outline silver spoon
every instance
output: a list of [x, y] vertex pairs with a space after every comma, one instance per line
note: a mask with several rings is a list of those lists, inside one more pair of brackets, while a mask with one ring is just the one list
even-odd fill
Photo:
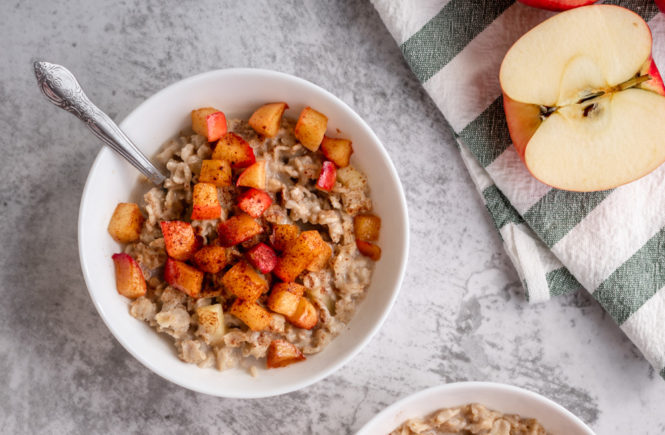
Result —
[[83, 91], [73, 74], [63, 66], [46, 62], [36, 61], [33, 66], [39, 87], [45, 96], [55, 105], [73, 114], [86, 124], [91, 131], [106, 144], [118, 153], [156, 185], [161, 185], [166, 178], [149, 160], [123, 132], [113, 120], [90, 101]]

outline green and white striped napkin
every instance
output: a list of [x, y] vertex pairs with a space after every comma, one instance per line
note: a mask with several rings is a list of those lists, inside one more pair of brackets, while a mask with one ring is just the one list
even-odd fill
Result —
[[[544, 301], [555, 295], [573, 292], [583, 287], [593, 295], [643, 353], [656, 370], [665, 378], [665, 165], [640, 180], [612, 190], [592, 193], [577, 193], [552, 189], [531, 177], [512, 146], [504, 116], [498, 76], [501, 62], [508, 49], [525, 32], [554, 14], [507, 0], [482, 1], [474, 0], [371, 0], [400, 47], [409, 65], [452, 127], [458, 140], [462, 157], [501, 235], [508, 253], [527, 291], [527, 298], [532, 302]], [[659, 13], [653, 0], [604, 1], [623, 6], [636, 12], [649, 22], [654, 38], [654, 59], [665, 69], [665, 16]]]

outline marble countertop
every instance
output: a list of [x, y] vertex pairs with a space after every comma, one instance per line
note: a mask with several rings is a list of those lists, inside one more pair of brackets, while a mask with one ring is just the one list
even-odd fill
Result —
[[[396, 400], [427, 387], [455, 381], [482, 380], [509, 383], [541, 393], [568, 408], [600, 434], [665, 433], [665, 384], [597, 303], [583, 292], [534, 306], [526, 303], [518, 280], [492, 224], [462, 164], [447, 124], [407, 67], [398, 48], [369, 2], [255, 1], [200, 0], [195, 2], [69, 0], [60, 2], [8, 1], [3, 3], [4, 21], [0, 29], [0, 115], [3, 181], [0, 190], [0, 295], [0, 432], [11, 433], [309, 433], [334, 434], [353, 433], [378, 412]], [[405, 187], [411, 224], [410, 262], [400, 295], [382, 330], [356, 358], [331, 377], [296, 393], [261, 400], [227, 400], [194, 393], [162, 380], [129, 355], [107, 330], [88, 296], [79, 266], [76, 236], [78, 205], [86, 176], [100, 145], [79, 121], [47, 103], [36, 88], [31, 62], [37, 58], [67, 65], [78, 77], [91, 98], [118, 121], [161, 87], [202, 71], [239, 66], [268, 68], [295, 74], [328, 89], [350, 105], [369, 123], [388, 149]]]

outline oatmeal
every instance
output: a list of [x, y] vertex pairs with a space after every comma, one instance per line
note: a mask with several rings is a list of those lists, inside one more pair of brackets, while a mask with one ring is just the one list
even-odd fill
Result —
[[474, 403], [458, 407], [442, 409], [423, 419], [410, 419], [393, 431], [389, 435], [410, 435], [414, 434], [427, 435], [444, 435], [453, 434], [476, 435], [546, 435], [546, 431], [537, 420], [510, 414], [504, 414], [487, 408], [480, 404]]
[[367, 177], [348, 163], [352, 150], [350, 140], [325, 137], [327, 117], [311, 108], [304, 109], [297, 122], [282, 116], [287, 104], [273, 103], [260, 107], [248, 121], [237, 119], [227, 121], [222, 112], [209, 108], [192, 111], [192, 134], [183, 134], [165, 144], [156, 157], [170, 173], [162, 187], [153, 187], [143, 195], [143, 204], [119, 204], [108, 228], [113, 238], [125, 244], [123, 253], [114, 255], [118, 293], [133, 299], [128, 310], [131, 315], [172, 338], [177, 356], [186, 362], [222, 370], [242, 366], [254, 371], [254, 362], [266, 358], [267, 367], [283, 367], [320, 351], [347, 325], [370, 283], [374, 263], [381, 255], [377, 244], [381, 219], [373, 214]]

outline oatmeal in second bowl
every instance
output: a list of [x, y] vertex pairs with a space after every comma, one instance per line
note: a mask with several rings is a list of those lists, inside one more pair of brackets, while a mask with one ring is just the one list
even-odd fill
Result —
[[[278, 72], [239, 69], [215, 71], [184, 80], [156, 94], [131, 113], [120, 127], [169, 176], [164, 186], [156, 188], [140, 178], [134, 169], [105, 147], [98, 155], [86, 183], [79, 218], [79, 246], [82, 268], [92, 299], [106, 324], [123, 346], [146, 366], [167, 379], [193, 390], [224, 397], [266, 397], [299, 389], [325, 377], [354, 356], [379, 328], [398, 294], [409, 248], [405, 200], [396, 172], [380, 142], [363, 121], [339, 99], [310, 83]], [[138, 275], [146, 286], [132, 284]]]

